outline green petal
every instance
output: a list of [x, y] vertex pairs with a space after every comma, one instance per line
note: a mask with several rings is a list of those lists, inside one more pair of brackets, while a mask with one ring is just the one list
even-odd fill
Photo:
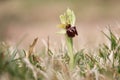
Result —
[[66, 24], [66, 19], [65, 15], [60, 15], [60, 20], [62, 24]]
[[67, 14], [68, 20], [67, 20], [69, 24], [74, 25], [75, 25], [75, 16], [73, 11], [68, 8], [67, 10]]
[[61, 34], [66, 34], [66, 30], [64, 29], [63, 29], [58, 32], [56, 33]]
[[62, 15], [60, 15], [60, 20], [62, 24], [69, 24], [74, 25], [75, 23], [75, 16], [73, 11], [68, 8], [66, 12]]

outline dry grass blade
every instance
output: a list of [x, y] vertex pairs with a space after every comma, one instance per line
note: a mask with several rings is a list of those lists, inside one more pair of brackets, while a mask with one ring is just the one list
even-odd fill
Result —
[[33, 51], [34, 53], [34, 48], [38, 40], [38, 37], [34, 39], [33, 43], [29, 46], [29, 50], [27, 55], [25, 56], [28, 57], [31, 55], [32, 55]]

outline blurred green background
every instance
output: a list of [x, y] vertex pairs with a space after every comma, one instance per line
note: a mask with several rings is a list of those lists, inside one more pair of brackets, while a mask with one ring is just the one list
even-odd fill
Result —
[[[78, 32], [80, 32], [86, 34], [85, 36], [89, 36], [88, 33], [94, 32], [93, 34], [97, 31], [96, 30], [92, 31], [94, 30], [91, 31], [92, 28], [96, 29], [96, 25], [100, 25], [112, 24], [116, 22], [116, 20], [119, 24], [120, 16], [120, 0], [0, 0], [0, 41], [6, 41], [12, 43], [14, 43], [21, 39], [23, 36], [27, 34], [26, 44], [28, 42], [35, 37], [38, 37], [43, 38], [49, 36], [56, 40], [57, 37], [56, 36], [55, 32], [57, 32], [58, 28], [57, 30], [56, 25], [60, 23], [59, 19], [59, 15], [63, 13], [67, 8], [71, 8], [75, 13], [77, 21], [76, 20], [76, 25], [79, 26]], [[92, 37], [96, 37], [96, 35], [92, 35], [94, 36]], [[89, 31], [90, 31], [92, 32], [88, 32]]]

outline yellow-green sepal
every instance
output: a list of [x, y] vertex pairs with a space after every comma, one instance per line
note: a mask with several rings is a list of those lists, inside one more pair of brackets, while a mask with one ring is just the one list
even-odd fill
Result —
[[66, 28], [66, 24], [60, 24], [56, 26], [59, 28], [65, 29]]

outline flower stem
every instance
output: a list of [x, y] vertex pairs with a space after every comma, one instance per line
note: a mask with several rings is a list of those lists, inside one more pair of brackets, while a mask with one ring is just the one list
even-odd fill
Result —
[[66, 42], [68, 51], [68, 55], [70, 59], [69, 62], [70, 69], [73, 69], [74, 65], [74, 60], [73, 47], [73, 40], [70, 36], [69, 38], [66, 34]]

